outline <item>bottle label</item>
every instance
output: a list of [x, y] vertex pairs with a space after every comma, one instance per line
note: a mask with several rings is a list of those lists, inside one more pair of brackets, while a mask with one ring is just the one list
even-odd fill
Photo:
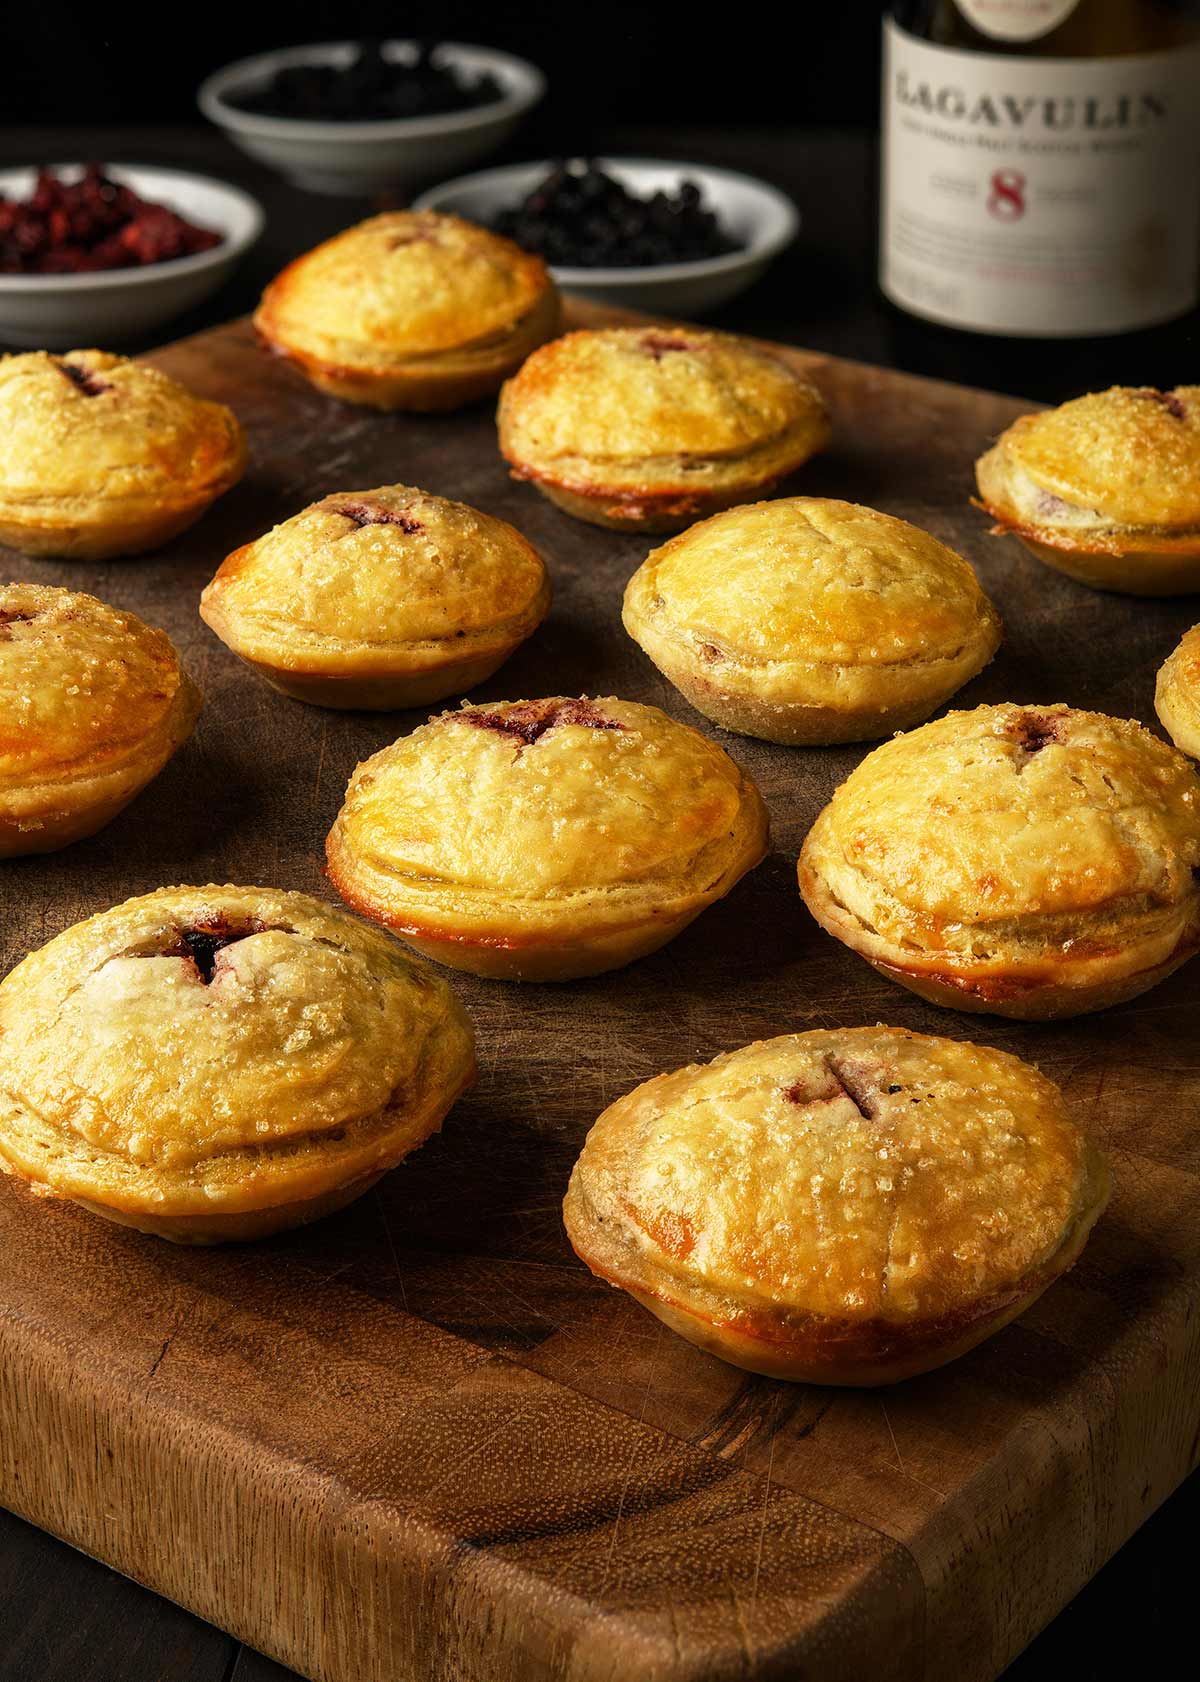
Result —
[[1011, 41], [1028, 41], [1045, 35], [1062, 23], [1076, 8], [1079, 0], [955, 0], [957, 8], [976, 30], [995, 39]]
[[1196, 302], [1200, 276], [1200, 45], [1167, 52], [1088, 59], [1040, 59], [943, 48], [918, 40], [889, 20], [885, 23], [880, 281], [886, 296], [914, 314], [968, 330], [1027, 336], [1080, 336], [1128, 331], [1181, 315]]

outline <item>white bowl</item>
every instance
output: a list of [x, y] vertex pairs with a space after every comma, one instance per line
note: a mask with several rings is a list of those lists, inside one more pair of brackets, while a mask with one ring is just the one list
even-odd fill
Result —
[[[0, 343], [52, 350], [108, 348], [151, 331], [208, 297], [219, 287], [262, 231], [264, 216], [257, 202], [241, 190], [207, 177], [165, 168], [114, 165], [106, 172], [148, 200], [164, 204], [188, 220], [223, 234], [222, 243], [202, 252], [154, 264], [82, 274], [18, 275], [0, 274]], [[0, 193], [26, 198], [33, 188], [37, 172], [31, 168], [0, 170]], [[53, 164], [53, 173], [70, 178], [82, 173], [79, 164]]]
[[[716, 212], [723, 226], [745, 248], [725, 255], [694, 261], [633, 268], [552, 268], [562, 289], [609, 304], [664, 314], [699, 315], [717, 308], [750, 286], [797, 234], [801, 219], [791, 200], [780, 191], [752, 177], [713, 166], [636, 158], [597, 158], [594, 163], [640, 197], [661, 189], [673, 193], [685, 179], [700, 187], [705, 205]], [[498, 211], [525, 198], [555, 165], [545, 161], [490, 169], [449, 181], [423, 194], [415, 207], [455, 213], [490, 226]]]
[[[243, 151], [272, 167], [297, 184], [315, 192], [359, 196], [390, 190], [407, 193], [478, 159], [498, 147], [545, 91], [542, 72], [522, 59], [488, 47], [451, 43], [440, 44], [439, 57], [472, 77], [488, 71], [503, 88], [503, 99], [470, 110], [427, 117], [356, 122], [303, 120], [249, 113], [227, 102], [231, 91], [266, 82], [277, 69], [298, 64], [348, 64], [353, 60], [358, 44], [346, 41], [290, 48], [253, 56], [228, 65], [207, 78], [198, 91], [199, 109]], [[383, 55], [394, 62], [413, 59], [417, 42], [393, 39], [383, 43]]]

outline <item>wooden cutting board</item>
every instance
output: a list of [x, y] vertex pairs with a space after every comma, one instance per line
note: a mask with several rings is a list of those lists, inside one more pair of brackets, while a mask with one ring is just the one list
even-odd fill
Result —
[[[764, 864], [665, 950], [625, 971], [563, 986], [525, 987], [452, 976], [478, 1025], [483, 1076], [434, 1141], [340, 1217], [261, 1245], [188, 1253], [0, 1185], [0, 1501], [319, 1682], [676, 1682], [697, 1679], [992, 1679], [1192, 1468], [1200, 1451], [1200, 1051], [1196, 1030], [1200, 961], [1128, 1007], [1069, 1023], [1032, 1026], [938, 1011], [888, 983], [814, 927], [797, 897], [793, 862], [810, 821], [864, 749], [793, 750], [721, 736], [759, 782], [773, 815], [773, 850]], [[697, 1352], [573, 1260], [560, 1225], [560, 1199], [583, 1134], [605, 1104], [652, 1074], [787, 1030], [881, 1021], [993, 1043], [1039, 1062], [1101, 1139], [1115, 1166], [1115, 1198], [1079, 1265], [1016, 1324], [952, 1367], [884, 1392], [839, 1392], [756, 1379]], [[97, 838], [55, 855], [0, 865], [2, 968], [82, 916], [167, 883], [258, 882], [333, 896], [322, 875], [323, 840], [354, 764], [421, 717], [328, 713], [286, 701], [255, 680], [198, 621], [198, 591], [227, 552], [324, 493], [405, 480], [508, 517], [545, 550], [557, 588], [552, 618], [478, 696], [610, 693], [656, 704], [709, 732], [621, 630], [619, 597], [648, 543], [579, 525], [505, 475], [487, 405], [450, 417], [385, 417], [334, 405], [256, 349], [243, 323], [174, 345], [151, 360], [239, 412], [252, 438], [245, 482], [164, 554], [98, 566], [5, 558], [8, 575], [84, 588], [169, 630], [207, 696], [197, 734], [148, 792]], [[1045, 570], [968, 506], [973, 456], [1020, 408], [1006, 399], [788, 351], [827, 391], [837, 420], [833, 448], [799, 475], [797, 489], [867, 502], [925, 525], [973, 560], [1008, 624], [1003, 651], [957, 703], [1065, 701], [1151, 721], [1154, 671], [1197, 608], [1096, 594]]]

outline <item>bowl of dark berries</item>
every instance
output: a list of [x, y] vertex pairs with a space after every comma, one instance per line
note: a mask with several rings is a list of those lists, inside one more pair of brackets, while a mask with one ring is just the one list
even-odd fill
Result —
[[800, 218], [789, 197], [766, 183], [724, 168], [635, 158], [592, 158], [505, 166], [475, 173], [440, 185], [418, 198], [416, 206], [455, 214], [492, 228], [545, 258], [562, 289], [608, 303], [664, 313], [699, 315], [712, 311], [746, 289], [796, 236]]
[[260, 234], [264, 216], [256, 202], [242, 191], [207, 177], [157, 167], [60, 164], [39, 169], [0, 169], [0, 343], [53, 350], [95, 345], [106, 349], [151, 332], [213, 293]]
[[544, 76], [531, 63], [493, 48], [449, 42], [390, 40], [326, 43], [284, 49], [244, 59], [215, 72], [198, 89], [199, 107], [240, 149], [311, 191], [352, 196], [389, 192], [407, 194], [487, 155], [503, 142], [545, 90]]

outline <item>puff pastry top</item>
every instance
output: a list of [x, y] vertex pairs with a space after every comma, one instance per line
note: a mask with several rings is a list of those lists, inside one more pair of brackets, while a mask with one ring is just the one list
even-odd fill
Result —
[[817, 390], [776, 357], [737, 336], [691, 329], [619, 328], [568, 333], [535, 351], [502, 390], [499, 408], [503, 452], [519, 471], [567, 485], [636, 490], [658, 474], [674, 475], [681, 463], [707, 464], [718, 478], [754, 457], [756, 475], [769, 476], [778, 453], [779, 468], [793, 464], [798, 431], [811, 435], [811, 449], [823, 442], [829, 428], [824, 404]]
[[1138, 968], [1167, 954], [1200, 913], [1200, 779], [1188, 760], [1137, 723], [1057, 705], [1033, 707], [1006, 704], [949, 714], [874, 749], [839, 788], [806, 839], [801, 868], [814, 870], [828, 894], [893, 952], [913, 961], [928, 953], [1014, 968], [1056, 952], [1064, 963], [1093, 956], [1118, 969], [1123, 960]]
[[1015, 515], [1028, 528], [1099, 529], [1115, 526], [1181, 532], [1200, 527], [1200, 386], [1183, 386], [1166, 393], [1150, 388], [1115, 387], [1070, 401], [1057, 408], [1024, 416], [1012, 424], [980, 463], [980, 485], [989, 506], [999, 513]]
[[[366, 867], [379, 895], [391, 890], [413, 919], [410, 931], [435, 929], [465, 939], [561, 936], [574, 917], [589, 930], [635, 924], [702, 893], [747, 851], [750, 830], [766, 830], [761, 799], [737, 765], [712, 741], [654, 708], [614, 698], [552, 698], [464, 707], [441, 715], [357, 767], [335, 828], [339, 851]], [[388, 920], [403, 933], [404, 916]]]
[[121, 1208], [169, 1215], [253, 1208], [305, 1196], [395, 1158], [398, 1131], [427, 1135], [474, 1070], [470, 1029], [445, 983], [409, 958], [393, 939], [308, 896], [250, 887], [171, 887], [131, 900], [71, 928], [19, 964], [0, 985], [0, 1156], [59, 1192]]
[[455, 352], [492, 349], [521, 323], [552, 286], [543, 261], [504, 238], [458, 218], [425, 211], [386, 212], [354, 226], [294, 261], [266, 289], [256, 320], [269, 336], [288, 348], [332, 366], [386, 369]]
[[147, 743], [166, 733], [182, 706], [193, 713], [200, 702], [168, 638], [133, 615], [108, 606], [88, 595], [56, 587], [17, 583], [0, 587], [0, 802], [7, 791], [118, 770]]
[[625, 603], [692, 647], [702, 659], [719, 659], [754, 667], [758, 690], [790, 692], [802, 667], [809, 699], [843, 698], [842, 667], [881, 669], [954, 660], [970, 648], [999, 640], [999, 620], [969, 565], [937, 539], [902, 520], [848, 502], [799, 496], [737, 507], [694, 525], [653, 552], [630, 581]]
[[94, 517], [98, 509], [135, 512], [146, 505], [168, 509], [210, 499], [239, 477], [245, 458], [244, 438], [235, 416], [225, 405], [203, 400], [155, 368], [95, 349], [55, 356], [40, 351], [0, 358], [0, 511], [12, 516]]
[[802, 1337], [812, 1316], [838, 1324], [939, 1322], [971, 1314], [983, 1300], [1026, 1290], [1081, 1221], [1093, 1219], [1108, 1190], [1104, 1161], [1069, 1118], [1057, 1087], [1019, 1059], [988, 1048], [881, 1026], [786, 1035], [650, 1080], [612, 1105], [593, 1126], [573, 1175], [565, 1207], [570, 1235], [595, 1269], [724, 1323], [762, 1332], [783, 1314]]
[[240, 653], [294, 670], [355, 671], [390, 667], [402, 647], [408, 664], [435, 663], [493, 641], [502, 646], [520, 639], [540, 619], [549, 596], [545, 568], [536, 550], [511, 525], [461, 504], [403, 485], [329, 495], [228, 557], [202, 596], [202, 615], [220, 627]]

